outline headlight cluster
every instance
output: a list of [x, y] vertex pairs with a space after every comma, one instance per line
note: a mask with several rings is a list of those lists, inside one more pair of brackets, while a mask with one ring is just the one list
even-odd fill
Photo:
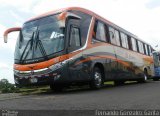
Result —
[[[60, 68], [62, 68], [66, 63], [67, 65], [68, 60], [67, 60], [60, 62], [50, 66], [51, 67], [36, 70], [32, 71], [34, 72], [34, 75], [47, 74]], [[14, 70], [14, 74], [18, 76], [28, 76], [32, 75], [31, 71], [22, 71]]]

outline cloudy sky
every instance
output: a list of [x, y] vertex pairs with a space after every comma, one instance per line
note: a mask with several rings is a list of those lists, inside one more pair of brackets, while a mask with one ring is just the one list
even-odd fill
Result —
[[[143, 40], [149, 43], [156, 49], [160, 49], [160, 0], [0, 0], [0, 79], [5, 78], [7, 78], [10, 82], [14, 82], [13, 79], [13, 69], [14, 50], [15, 44], [17, 37], [17, 33], [13, 33], [9, 35], [9, 39], [7, 44], [3, 44], [3, 32], [8, 28], [17, 26], [21, 26], [24, 22], [32, 17], [48, 11], [62, 8], [66, 7], [75, 6], [82, 7], [93, 11], [114, 23], [120, 26], [136, 35]], [[156, 45], [159, 45], [158, 48], [155, 48]]]

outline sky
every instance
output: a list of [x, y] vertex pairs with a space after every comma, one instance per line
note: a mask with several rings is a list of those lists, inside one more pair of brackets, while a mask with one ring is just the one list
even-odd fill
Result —
[[[151, 44], [154, 49], [159, 50], [160, 50], [160, 0], [0, 0], [0, 79], [5, 78], [9, 80], [9, 82], [13, 83], [14, 81], [13, 74], [14, 52], [15, 44], [17, 39], [18, 33], [13, 33], [9, 34], [9, 37], [7, 45], [3, 43], [3, 33], [7, 28], [16, 27], [20, 27], [22, 26], [24, 22], [33, 17], [49, 11], [72, 6], [82, 7], [90, 10], [98, 14], [123, 28], [136, 35], [144, 41]], [[158, 44], [158, 47], [154, 47], [157, 46]]]

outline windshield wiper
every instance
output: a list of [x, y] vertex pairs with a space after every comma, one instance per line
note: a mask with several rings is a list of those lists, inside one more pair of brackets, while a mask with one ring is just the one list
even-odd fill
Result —
[[[39, 31], [37, 28], [36, 35], [35, 32], [33, 32], [30, 40], [28, 41], [26, 46], [25, 47], [20, 59], [20, 60], [22, 64], [30, 52], [31, 49], [32, 51], [32, 59], [34, 59], [35, 50], [36, 50], [38, 46], [40, 50], [40, 51], [44, 57], [44, 58], [48, 60], [48, 57], [45, 50], [43, 45], [41, 41], [40, 39], [39, 41]], [[30, 47], [27, 52], [26, 54], [27, 47], [29, 46], [29, 45], [30, 43]], [[35, 39], [34, 37], [35, 36]]]
[[[28, 54], [33, 45], [34, 32], [32, 33], [31, 39], [27, 42], [27, 45], [25, 46], [24, 50], [20, 58], [20, 60], [22, 64], [25, 59], [26, 59], [27, 56], [28, 56]], [[24, 54], [25, 54], [27, 48], [30, 43], [32, 44], [30, 45], [30, 49], [28, 49], [27, 53], [26, 53], [25, 57], [24, 57]], [[25, 58], [23, 59], [23, 57]], [[22, 59], [23, 59], [23, 60]]]
[[36, 50], [39, 45], [39, 48], [42, 54], [47, 61], [48, 59], [48, 57], [45, 50], [43, 45], [40, 39], [39, 38], [39, 30], [37, 30], [37, 34], [35, 40], [36, 42], [35, 47]]

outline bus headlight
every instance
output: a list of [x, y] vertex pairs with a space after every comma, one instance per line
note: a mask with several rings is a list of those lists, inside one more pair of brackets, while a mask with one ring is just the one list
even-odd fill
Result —
[[61, 62], [60, 62], [49, 67], [49, 69], [51, 69], [53, 71], [58, 69], [64, 66], [68, 61], [66, 60]]

